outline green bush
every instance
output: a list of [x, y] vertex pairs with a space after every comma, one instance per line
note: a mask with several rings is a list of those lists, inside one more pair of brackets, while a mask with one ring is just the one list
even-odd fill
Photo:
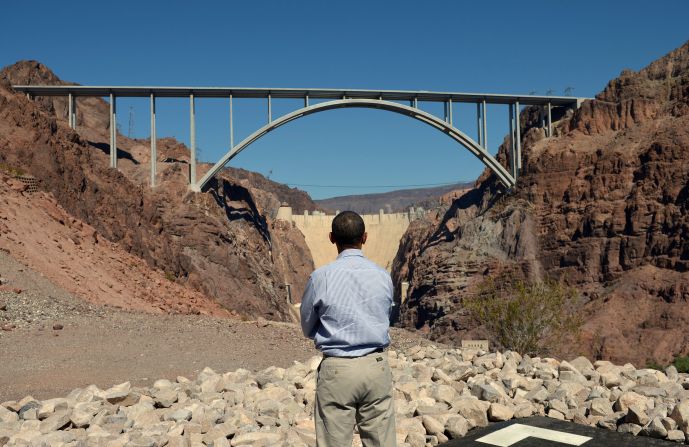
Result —
[[689, 373], [689, 356], [680, 356], [676, 357], [673, 363], [679, 373]]
[[489, 279], [482, 283], [477, 294], [463, 300], [464, 306], [474, 320], [488, 330], [496, 344], [503, 348], [513, 350], [523, 354], [537, 354], [546, 353], [559, 346], [565, 338], [578, 334], [582, 321], [574, 312], [577, 296], [576, 291], [558, 282], [549, 280], [541, 282], [528, 283], [522, 280], [513, 280], [509, 278], [499, 278], [499, 286], [494, 279]]
[[24, 176], [26, 172], [19, 168], [15, 168], [6, 164], [2, 163], [0, 163], [0, 170], [1, 170], [14, 177], [17, 177]]
[[649, 360], [647, 363], [645, 368], [649, 369], [660, 370], [658, 371], [663, 371], [665, 367], [664, 367], [658, 363], [654, 360]]

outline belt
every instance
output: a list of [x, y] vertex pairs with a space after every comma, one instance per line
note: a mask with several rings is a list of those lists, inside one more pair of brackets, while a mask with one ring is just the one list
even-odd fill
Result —
[[334, 358], [338, 358], [353, 359], [358, 358], [376, 353], [381, 353], [385, 352], [385, 348], [381, 347], [369, 353], [359, 356], [335, 356], [329, 355], [324, 353], [323, 356], [325, 358], [330, 358], [330, 357]]

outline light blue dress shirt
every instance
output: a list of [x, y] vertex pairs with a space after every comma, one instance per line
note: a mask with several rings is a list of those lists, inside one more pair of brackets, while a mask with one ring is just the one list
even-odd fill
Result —
[[364, 355], [389, 345], [389, 320], [393, 297], [393, 284], [388, 272], [365, 257], [360, 249], [346, 249], [340, 253], [335, 261], [314, 271], [309, 278], [301, 303], [301, 324], [304, 335], [314, 340], [317, 348], [327, 355], [339, 357], [352, 357]]

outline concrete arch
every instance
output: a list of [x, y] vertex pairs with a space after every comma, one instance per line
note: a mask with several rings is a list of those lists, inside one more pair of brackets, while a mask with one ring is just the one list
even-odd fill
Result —
[[389, 101], [369, 99], [342, 99], [315, 104], [302, 108], [273, 120], [250, 135], [227, 152], [196, 184], [190, 185], [193, 191], [200, 192], [207, 184], [227, 163], [254, 142], [271, 131], [293, 120], [315, 113], [334, 109], [354, 107], [382, 109], [411, 117], [434, 127], [459, 143], [473, 154], [486, 166], [493, 171], [501, 182], [509, 189], [515, 185], [515, 178], [489, 153], [472, 139], [462, 132], [445, 121], [431, 114], [416, 108]]

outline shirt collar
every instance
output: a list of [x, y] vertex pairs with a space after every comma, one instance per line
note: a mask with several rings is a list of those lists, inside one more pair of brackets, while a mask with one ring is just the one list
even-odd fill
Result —
[[362, 250], [358, 249], [345, 249], [337, 256], [337, 260], [345, 257], [356, 256], [362, 257], [364, 256]]

